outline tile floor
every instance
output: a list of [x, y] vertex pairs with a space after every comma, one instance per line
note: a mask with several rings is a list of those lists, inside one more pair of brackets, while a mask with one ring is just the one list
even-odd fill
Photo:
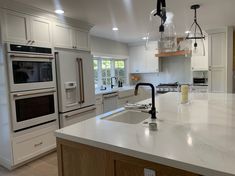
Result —
[[32, 162], [27, 164], [12, 171], [9, 171], [1, 166], [0, 167], [0, 176], [58, 176], [57, 161], [57, 159], [56, 152], [49, 154]]

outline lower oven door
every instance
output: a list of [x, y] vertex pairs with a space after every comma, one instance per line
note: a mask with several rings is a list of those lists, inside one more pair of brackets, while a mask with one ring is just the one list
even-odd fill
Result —
[[12, 112], [12, 123], [13, 131], [17, 131], [22, 130], [42, 124], [49, 122], [54, 121], [58, 119], [57, 97], [56, 89], [42, 89], [44, 90], [30, 91], [20, 92], [11, 94]]

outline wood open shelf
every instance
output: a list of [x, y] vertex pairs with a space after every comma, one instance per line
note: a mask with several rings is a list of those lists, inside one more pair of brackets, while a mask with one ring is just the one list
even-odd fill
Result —
[[161, 53], [154, 55], [157, 57], [165, 57], [178, 56], [191, 55], [191, 51], [190, 51], [180, 50], [182, 51], [168, 52]]

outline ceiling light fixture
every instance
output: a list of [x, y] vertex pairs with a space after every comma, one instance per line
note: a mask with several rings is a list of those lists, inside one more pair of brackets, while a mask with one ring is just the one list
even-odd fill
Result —
[[117, 27], [113, 27], [112, 30], [114, 31], [118, 31], [119, 29]]
[[56, 12], [54, 13], [60, 14], [64, 14], [64, 11], [60, 9], [58, 9], [54, 11]]
[[144, 40], [148, 40], [150, 38], [146, 37], [141, 38]]
[[201, 40], [205, 39], [205, 35], [204, 35], [200, 26], [197, 21], [197, 9], [201, 8], [200, 7], [200, 5], [196, 4], [194, 5], [193, 6], [192, 4], [191, 9], [194, 10], [194, 21], [189, 30], [188, 29], [189, 33], [187, 33], [186, 39], [189, 40], [194, 40], [194, 44], [192, 45], [194, 46], [194, 50], [196, 50], [198, 46], [197, 40]]

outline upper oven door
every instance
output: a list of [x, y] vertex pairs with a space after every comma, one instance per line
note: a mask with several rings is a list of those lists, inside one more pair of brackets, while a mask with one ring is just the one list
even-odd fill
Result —
[[46, 89], [44, 90], [40, 90], [23, 92], [11, 93], [12, 119], [13, 131], [21, 130], [27, 128], [31, 127], [58, 119], [57, 95], [56, 89]]
[[11, 92], [13, 92], [31, 90], [47, 88], [52, 88], [56, 87], [55, 68], [55, 59], [51, 56], [39, 55], [17, 54], [13, 53], [15, 54], [8, 54], [8, 68], [9, 72], [10, 88]]

